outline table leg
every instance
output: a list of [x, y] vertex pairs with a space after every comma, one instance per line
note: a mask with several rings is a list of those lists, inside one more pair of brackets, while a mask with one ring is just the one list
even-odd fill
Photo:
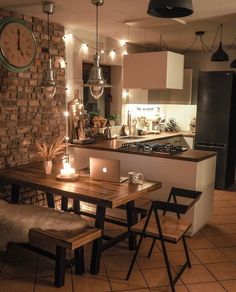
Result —
[[73, 205], [74, 213], [79, 215], [80, 213], [80, 201], [78, 200], [73, 199]]
[[19, 204], [20, 190], [20, 186], [18, 185], [13, 184], [11, 190], [11, 202], [15, 204]]
[[66, 211], [68, 211], [68, 198], [66, 197], [61, 197], [61, 210]]
[[[93, 241], [92, 256], [91, 261], [90, 272], [92, 274], [96, 274], [99, 272], [101, 255], [102, 249], [102, 235], [101, 237]], [[97, 206], [96, 214], [95, 227], [102, 229], [102, 233], [103, 235], [105, 216], [106, 208], [102, 206]]]
[[48, 193], [48, 191], [46, 194], [48, 207], [51, 208], [55, 208], [55, 206], [54, 197], [52, 193]]
[[131, 226], [137, 223], [138, 221], [138, 214], [133, 201], [127, 203], [127, 220], [129, 235], [129, 249], [132, 250], [136, 249], [137, 247], [137, 235], [133, 232], [130, 230]]

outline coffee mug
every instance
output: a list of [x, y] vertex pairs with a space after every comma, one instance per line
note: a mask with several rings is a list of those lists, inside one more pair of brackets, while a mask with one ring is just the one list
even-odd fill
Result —
[[143, 180], [143, 174], [136, 172], [130, 172], [128, 173], [129, 183], [132, 184], [142, 184]]

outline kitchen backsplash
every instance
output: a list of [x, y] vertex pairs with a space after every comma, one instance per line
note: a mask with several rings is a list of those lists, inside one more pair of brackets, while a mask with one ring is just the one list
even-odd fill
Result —
[[190, 129], [190, 124], [192, 119], [196, 117], [196, 105], [176, 105], [164, 104], [160, 105], [154, 104], [156, 105], [147, 104], [149, 105], [141, 104], [127, 104], [124, 108], [124, 117], [123, 124], [127, 123], [128, 110], [131, 113], [132, 117], [146, 117], [147, 119], [151, 119], [157, 117], [155, 116], [160, 115], [161, 118], [165, 118], [167, 122], [170, 119], [175, 119], [177, 123], [181, 130], [185, 131], [189, 131]]

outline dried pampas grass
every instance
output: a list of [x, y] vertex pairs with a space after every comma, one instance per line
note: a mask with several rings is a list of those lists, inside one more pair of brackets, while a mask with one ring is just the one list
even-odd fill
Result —
[[53, 160], [56, 156], [61, 154], [64, 153], [65, 148], [70, 144], [64, 142], [65, 138], [63, 135], [62, 137], [55, 138], [57, 139], [50, 145], [47, 145], [46, 142], [43, 142], [42, 144], [36, 141], [35, 146], [36, 144], [36, 148], [40, 157], [44, 159], [46, 161]]

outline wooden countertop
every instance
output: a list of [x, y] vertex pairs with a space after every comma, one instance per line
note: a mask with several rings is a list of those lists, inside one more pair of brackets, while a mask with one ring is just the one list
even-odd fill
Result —
[[[93, 144], [84, 145], [76, 144], [72, 144], [71, 147], [76, 147], [80, 148], [100, 150], [107, 151], [114, 151], [122, 153], [126, 153], [126, 152], [122, 151], [118, 149], [124, 143], [142, 142], [147, 141], [167, 139], [167, 138], [181, 136], [190, 137], [194, 137], [196, 134], [189, 132], [165, 132], [158, 134], [152, 134], [141, 136], [136, 139], [128, 139], [122, 138], [124, 139], [103, 140], [99, 140]], [[144, 153], [136, 153], [128, 152], [127, 154], [137, 155], [141, 155], [155, 157], [170, 159], [184, 160], [187, 161], [198, 162], [207, 159], [216, 155], [218, 153], [211, 151], [193, 150], [189, 149], [181, 153], [176, 154], [156, 153], [150, 153], [152, 154]]]

